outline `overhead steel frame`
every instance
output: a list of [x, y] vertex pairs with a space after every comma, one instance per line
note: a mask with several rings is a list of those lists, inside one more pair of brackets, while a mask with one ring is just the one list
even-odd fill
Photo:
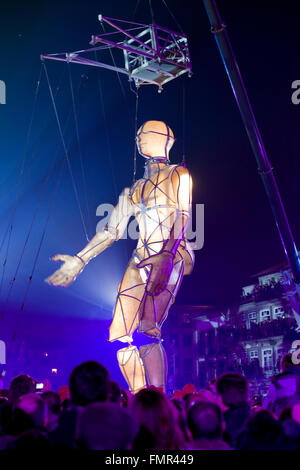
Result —
[[[128, 75], [129, 79], [134, 81], [136, 86], [147, 84], [154, 84], [158, 86], [160, 92], [164, 84], [185, 73], [192, 74], [192, 67], [187, 38], [184, 34], [153, 24], [149, 25], [106, 17], [98, 15], [99, 21], [108, 25], [113, 30], [102, 34], [92, 36], [90, 43], [93, 47], [88, 49], [71, 52], [41, 55], [41, 60], [48, 59], [99, 67]], [[117, 65], [113, 57], [113, 65], [87, 58], [81, 55], [88, 53], [114, 49], [123, 50], [123, 57], [119, 58], [122, 62], [121, 66]], [[95, 45], [101, 43], [100, 47]]]

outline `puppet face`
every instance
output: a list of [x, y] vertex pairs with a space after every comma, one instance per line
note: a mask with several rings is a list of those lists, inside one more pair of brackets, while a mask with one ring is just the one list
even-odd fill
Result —
[[136, 139], [138, 151], [144, 158], [151, 159], [163, 159], [168, 160], [169, 151], [175, 141], [173, 132], [164, 122], [160, 121], [147, 121], [138, 130]]

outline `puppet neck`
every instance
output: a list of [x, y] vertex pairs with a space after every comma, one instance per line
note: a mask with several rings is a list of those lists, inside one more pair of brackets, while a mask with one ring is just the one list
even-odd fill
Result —
[[145, 164], [144, 178], [149, 178], [155, 173], [168, 165], [169, 161], [167, 160], [163, 157], [160, 158], [158, 157], [154, 158], [152, 158], [147, 160]]

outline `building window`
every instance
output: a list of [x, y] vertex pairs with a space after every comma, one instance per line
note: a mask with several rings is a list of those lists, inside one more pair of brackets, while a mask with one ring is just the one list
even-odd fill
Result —
[[262, 359], [263, 357], [263, 368], [268, 371], [272, 370], [273, 368], [273, 353], [272, 349], [264, 349], [263, 352]]
[[271, 318], [271, 314], [270, 309], [266, 310], [262, 310], [260, 313], [260, 321], [262, 321], [262, 322], [270, 319]]
[[280, 318], [284, 317], [284, 308], [280, 306], [281, 307], [275, 307], [273, 313], [274, 319]]
[[250, 350], [250, 360], [257, 359], [258, 357], [258, 350], [256, 349], [254, 350]]
[[284, 356], [285, 352], [285, 349], [283, 348], [278, 348], [277, 351], [277, 359], [280, 360], [282, 360], [280, 359]]
[[255, 312], [250, 312], [248, 315], [249, 322], [250, 324], [253, 323], [257, 323], [257, 313]]

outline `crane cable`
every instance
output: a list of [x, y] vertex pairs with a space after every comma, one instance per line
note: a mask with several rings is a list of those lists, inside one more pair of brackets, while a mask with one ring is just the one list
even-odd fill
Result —
[[8, 346], [8, 358], [12, 350], [12, 347], [17, 335], [18, 328], [20, 324], [21, 319], [21, 315], [24, 309], [31, 285], [32, 285], [33, 276], [36, 269], [37, 264], [41, 249], [45, 236], [50, 217], [54, 207], [54, 204], [60, 184], [63, 172], [67, 160], [65, 156], [61, 164], [59, 173], [56, 185], [50, 203], [46, 219], [38, 247], [35, 256], [33, 264], [28, 281], [21, 305], [17, 315], [16, 321], [13, 333]]
[[[42, 188], [42, 192], [36, 206], [30, 226], [26, 236], [25, 242], [22, 249], [20, 256], [18, 260], [17, 265], [14, 276], [10, 283], [10, 287], [5, 301], [4, 306], [0, 314], [0, 320], [4, 316], [8, 302], [10, 296], [18, 274], [26, 247], [29, 240], [38, 211], [42, 201], [45, 195], [45, 191], [50, 178], [54, 171], [60, 146], [58, 143], [55, 154], [48, 171], [44, 180]], [[38, 255], [37, 255], [35, 260], [33, 269], [28, 281], [26, 291], [23, 302], [21, 306], [20, 314], [24, 308], [25, 303], [32, 279], [36, 264]], [[41, 237], [39, 244], [38, 253], [39, 254], [45, 234], [45, 232], [49, 219], [51, 212], [48, 212], [44, 230]], [[64, 131], [66, 131], [70, 121], [71, 113], [70, 109], [65, 125]], [[62, 168], [63, 169], [67, 160], [65, 155], [61, 168], [59, 175], [59, 181], [61, 177]], [[82, 82], [80, 82], [80, 87]], [[55, 191], [57, 191], [58, 187], [57, 188]]]
[[62, 128], [58, 113], [56, 104], [48, 74], [46, 66], [44, 60], [42, 63], [45, 71], [47, 82], [52, 103], [58, 127], [59, 133], [65, 156], [66, 156], [67, 162], [68, 167], [76, 200], [79, 211], [81, 221], [86, 239], [89, 241], [85, 222], [79, 198], [79, 195], [72, 168], [68, 150], [66, 144], [62, 130]]
[[[112, 177], [115, 196], [116, 200], [117, 200], [119, 194], [118, 193], [117, 185], [116, 180], [112, 156], [111, 143], [109, 135], [107, 123], [107, 118], [104, 103], [104, 97], [102, 85], [99, 72], [97, 69], [97, 85], [101, 104], [101, 108], [102, 118], [104, 123], [105, 135], [107, 145], [108, 153], [108, 157], [110, 165]], [[96, 60], [98, 60], [98, 56], [96, 50], [95, 52], [95, 56]]]
[[39, 93], [42, 73], [42, 66], [40, 69], [34, 95], [32, 111], [26, 136], [25, 144], [25, 148], [20, 167], [19, 178], [17, 185], [17, 189], [15, 201], [12, 210], [10, 219], [6, 230], [5, 231], [0, 247], [0, 253], [4, 244], [8, 232], [8, 239], [4, 259], [2, 265], [2, 274], [0, 284], [0, 293], [1, 293], [4, 280], [10, 245], [15, 215], [19, 202], [20, 195], [22, 187], [22, 179], [24, 172], [25, 165], [27, 158], [27, 152], [28, 144], [32, 129], [32, 126], [36, 109], [37, 102], [37, 98]]
[[[70, 64], [71, 63], [67, 62], [69, 81], [71, 94], [72, 104], [73, 116], [75, 127], [76, 137], [80, 163], [81, 173], [82, 177], [84, 194], [86, 210], [87, 224], [90, 217], [88, 217], [89, 211], [88, 194], [87, 189], [87, 183], [86, 178], [83, 161], [82, 149], [80, 141], [79, 132], [78, 116], [77, 115], [75, 102], [74, 89], [72, 77], [70, 68]], [[88, 243], [90, 240], [87, 229], [86, 224], [84, 224], [85, 228], [85, 233]]]
[[[0, 247], [0, 253], [3, 247], [8, 231], [10, 230], [10, 226], [13, 225], [14, 215], [17, 209], [18, 204], [19, 196], [22, 190], [25, 185], [29, 180], [31, 170], [36, 157], [38, 153], [37, 149], [36, 151], [31, 153], [31, 160], [29, 163], [27, 171], [27, 175], [25, 175], [26, 168], [25, 167], [25, 162], [23, 166], [24, 170], [17, 189], [16, 199], [12, 210], [11, 217], [9, 221], [6, 229], [4, 233]], [[35, 98], [33, 106], [32, 116], [30, 120], [29, 129], [32, 127], [31, 120], [33, 119], [35, 104], [35, 100], [37, 99], [38, 87], [40, 88], [41, 72], [39, 78], [37, 82], [37, 88], [35, 92]], [[58, 94], [65, 71], [64, 70], [55, 91], [55, 96]], [[29, 134], [32, 132], [28, 130], [27, 135], [25, 147], [24, 156], [27, 155], [27, 150], [29, 139]], [[42, 138], [41, 134], [37, 140], [37, 147]], [[41, 66], [41, 71], [42, 73], [42, 64]], [[21, 177], [21, 171], [20, 174]]]

